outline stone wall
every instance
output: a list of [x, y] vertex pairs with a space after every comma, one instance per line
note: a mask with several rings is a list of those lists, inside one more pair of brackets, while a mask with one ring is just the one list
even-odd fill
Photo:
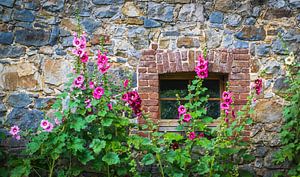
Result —
[[263, 93], [257, 101], [255, 121], [250, 137], [256, 158], [255, 162], [245, 167], [250, 170], [258, 176], [271, 176], [274, 172], [282, 169], [287, 166], [279, 166], [271, 163], [273, 153], [279, 148], [280, 143], [278, 133], [282, 120], [281, 109], [284, 102], [280, 95], [287, 86], [284, 82], [285, 71], [284, 60], [286, 58], [284, 46], [276, 34], [283, 33], [283, 39], [298, 58], [300, 37], [300, 0], [245, 0], [241, 1], [229, 0], [155, 0], [151, 1], [143, 0], [128, 1], [116, 0], [0, 0], [0, 96], [1, 100], [0, 109], [0, 121], [9, 124], [18, 124], [23, 128], [35, 126], [37, 121], [42, 118], [43, 110], [48, 108], [56, 94], [63, 90], [63, 83], [66, 79], [66, 73], [71, 71], [73, 58], [71, 54], [72, 38], [72, 33], [78, 29], [77, 21], [75, 16], [77, 8], [81, 18], [80, 23], [83, 29], [91, 36], [88, 45], [89, 49], [95, 52], [99, 47], [99, 36], [106, 36], [105, 47], [109, 52], [113, 66], [112, 72], [123, 79], [128, 71], [133, 75], [134, 87], [137, 86], [137, 69], [141, 62], [143, 49], [148, 49], [155, 45], [158, 50], [165, 52], [197, 51], [206, 47], [212, 50], [223, 50], [246, 49], [250, 51], [250, 80], [256, 79], [259, 73], [264, 72], [264, 84]]

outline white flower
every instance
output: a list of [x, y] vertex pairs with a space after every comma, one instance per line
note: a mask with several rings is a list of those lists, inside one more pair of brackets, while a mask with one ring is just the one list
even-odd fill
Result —
[[286, 59], [285, 57], [285, 64], [288, 65], [292, 65], [294, 63], [295, 57], [293, 52], [292, 51]]

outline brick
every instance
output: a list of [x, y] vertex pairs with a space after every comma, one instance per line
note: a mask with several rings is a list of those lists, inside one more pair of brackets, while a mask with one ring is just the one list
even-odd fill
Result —
[[169, 71], [172, 72], [176, 72], [176, 63], [170, 63], [170, 66]]
[[151, 49], [156, 50], [157, 50], [158, 46], [158, 44], [156, 44], [152, 43], [151, 45]]
[[180, 52], [177, 51], [175, 54], [176, 66], [176, 71], [178, 72], [182, 71], [182, 69], [181, 56]]
[[182, 61], [187, 61], [187, 51], [181, 51], [181, 55]]
[[150, 99], [154, 99], [158, 100], [159, 99], [159, 95], [158, 92], [149, 92], [149, 97]]
[[159, 81], [157, 80], [147, 80], [149, 81], [149, 85], [152, 86], [158, 87], [159, 85]]
[[163, 73], [163, 64], [158, 64], [157, 66], [157, 70], [159, 74]]
[[143, 93], [154, 92], [158, 92], [159, 91], [158, 87], [152, 86], [147, 87], [149, 86], [142, 86], [138, 88], [140, 90], [138, 91]]
[[149, 94], [147, 93], [139, 93], [141, 99], [144, 100], [149, 99]]
[[188, 63], [183, 63], [182, 67], [182, 71], [186, 72], [191, 70], [188, 69], [190, 68], [189, 67]]
[[156, 67], [149, 67], [148, 69], [148, 73], [158, 73], [158, 71]]
[[195, 52], [191, 50], [190, 50], [188, 54], [189, 55], [188, 60], [189, 64], [189, 68], [191, 71], [194, 70], [195, 66], [196, 66], [195, 61]]
[[250, 74], [248, 73], [238, 73], [234, 74], [230, 74], [229, 76], [229, 80], [249, 80], [250, 78]]
[[152, 67], [156, 67], [156, 62], [152, 61], [140, 61], [140, 62], [139, 66], [142, 67], [149, 67], [147, 68]]
[[240, 99], [236, 100], [234, 102], [235, 105], [245, 105], [247, 102], [247, 100], [243, 100]]
[[248, 99], [246, 98], [250, 95], [247, 93], [240, 93], [239, 95], [239, 99]]
[[158, 74], [154, 74], [150, 73], [151, 74], [147, 73], [140, 73], [139, 75], [139, 79], [144, 80], [158, 80]]
[[232, 80], [234, 81], [230, 81], [230, 85], [235, 86], [250, 86], [250, 81], [244, 80]]
[[146, 73], [147, 72], [147, 68], [145, 67], [139, 67], [138, 70], [139, 73]]
[[157, 54], [156, 57], [157, 64], [163, 64], [163, 61], [162, 54]]
[[150, 99], [151, 100], [143, 100], [143, 105], [148, 106], [158, 106], [159, 101], [158, 100], [154, 100]]
[[228, 53], [226, 52], [222, 52], [221, 54], [221, 58], [220, 62], [223, 63], [227, 63]]
[[175, 56], [174, 52], [168, 52], [169, 61], [171, 62], [175, 62]]
[[233, 65], [234, 66], [240, 67], [244, 67], [249, 68], [250, 66], [250, 62], [247, 62], [235, 61]]
[[148, 50], [143, 50], [142, 53], [142, 55], [155, 55], [156, 53], [156, 51], [152, 49], [146, 49]]
[[140, 86], [148, 86], [148, 80], [140, 80], [138, 81], [139, 85]]
[[234, 54], [248, 54], [249, 52], [249, 50], [247, 49], [233, 49], [232, 52]]
[[231, 85], [229, 88], [229, 90], [231, 90], [233, 92], [242, 92], [246, 93], [250, 91], [250, 87], [244, 86], [235, 86]]
[[158, 112], [159, 110], [159, 106], [150, 106], [148, 107], [149, 111], [154, 112]]
[[163, 70], [164, 72], [168, 72], [169, 70], [169, 65], [168, 54], [167, 53], [163, 53]]
[[237, 60], [244, 60], [249, 61], [250, 59], [250, 54], [234, 54], [234, 59]]

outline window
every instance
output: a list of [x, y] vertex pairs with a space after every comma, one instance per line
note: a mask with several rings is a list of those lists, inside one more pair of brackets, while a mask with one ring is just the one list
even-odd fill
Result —
[[[179, 73], [165, 74], [159, 75], [159, 103], [160, 127], [165, 127], [164, 130], [172, 131], [170, 127], [177, 126], [178, 122], [178, 113], [177, 111], [178, 105], [176, 93], [179, 98], [180, 104], [183, 104], [189, 101], [184, 98], [188, 93], [188, 86], [195, 77], [195, 72], [189, 72], [187, 73]], [[220, 116], [220, 104], [222, 92], [224, 91], [225, 76], [218, 74], [210, 73], [208, 78], [204, 79], [203, 85], [208, 88], [208, 92], [206, 92], [210, 95], [207, 107], [207, 114], [215, 119]]]

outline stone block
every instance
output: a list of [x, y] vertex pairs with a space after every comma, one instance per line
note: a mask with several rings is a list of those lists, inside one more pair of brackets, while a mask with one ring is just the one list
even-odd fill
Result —
[[151, 19], [149, 19], [145, 18], [144, 21], [144, 27], [147, 28], [154, 28], [162, 26], [161, 25], [158, 21]]
[[64, 8], [64, 6], [65, 0], [53, 0], [51, 1], [45, 1], [42, 5], [43, 9], [44, 9], [51, 12], [59, 12], [63, 10]]
[[259, 44], [261, 45], [257, 45], [255, 49], [256, 54], [258, 55], [256, 56], [267, 56], [269, 54], [270, 50], [270, 47], [272, 46], [265, 44]]
[[93, 3], [97, 5], [108, 5], [119, 4], [123, 4], [124, 2], [124, 0], [92, 0]]
[[173, 21], [174, 14], [173, 16], [174, 8], [174, 6], [167, 4], [162, 4], [153, 2], [149, 2], [148, 5], [148, 16], [153, 19], [158, 20], [164, 21], [165, 22], [169, 22]]
[[289, 0], [289, 2], [293, 7], [300, 8], [300, 0]]
[[21, 44], [28, 46], [43, 46], [48, 44], [49, 43], [49, 39], [50, 33], [47, 31], [39, 29], [33, 29], [29, 30], [17, 30], [15, 33], [16, 37], [15, 42]]
[[22, 10], [15, 10], [13, 16], [14, 20], [26, 22], [33, 22], [35, 20], [35, 16], [33, 12], [29, 10], [24, 9]]
[[0, 2], [0, 6], [1, 5], [8, 7], [13, 7], [14, 3], [15, 0], [1, 0]]
[[82, 20], [81, 23], [83, 26], [86, 32], [91, 33], [93, 33], [101, 24], [102, 23], [95, 20], [97, 19], [91, 18], [86, 18]]
[[127, 2], [123, 5], [122, 9], [122, 13], [127, 16], [130, 17], [138, 17], [143, 15], [141, 11], [134, 3], [135, 2]]
[[209, 22], [211, 23], [215, 23], [219, 24], [223, 23], [224, 15], [223, 13], [218, 11], [215, 11], [211, 13], [209, 17]]
[[240, 15], [236, 14], [230, 14], [226, 16], [224, 21], [225, 23], [226, 24], [230, 26], [236, 27], [239, 26], [240, 22], [241, 22], [242, 18]]
[[235, 37], [241, 40], [254, 41], [264, 40], [266, 36], [266, 33], [263, 27], [246, 26], [244, 26], [240, 31], [235, 34]]
[[10, 46], [0, 46], [0, 58], [14, 58], [22, 56], [25, 54], [25, 49], [24, 47]]
[[67, 81], [67, 77], [66, 75], [72, 71], [72, 67], [70, 62], [63, 60], [45, 60], [43, 64], [42, 68], [44, 72], [45, 79], [45, 83], [51, 84], [57, 86], [58, 86]]
[[257, 104], [255, 106], [255, 110], [256, 112], [254, 117], [254, 121], [257, 122], [270, 123], [277, 122], [281, 121], [282, 117], [282, 110], [283, 106], [274, 101], [270, 100], [264, 100], [257, 102]]
[[0, 32], [0, 44], [12, 44], [13, 40], [13, 33], [11, 32]]
[[181, 21], [188, 22], [192, 21], [193, 22], [202, 22], [204, 21], [203, 6], [204, 5], [198, 4], [193, 3], [191, 4], [184, 4], [180, 10], [178, 18]]
[[177, 47], [179, 48], [183, 47], [188, 48], [196, 48], [200, 47], [200, 42], [198, 38], [188, 37], [180, 37], [179, 39], [178, 37], [177, 43]]
[[22, 93], [15, 93], [9, 96], [7, 101], [10, 106], [17, 108], [23, 108], [27, 106], [32, 103], [33, 100], [30, 98], [28, 94]]

